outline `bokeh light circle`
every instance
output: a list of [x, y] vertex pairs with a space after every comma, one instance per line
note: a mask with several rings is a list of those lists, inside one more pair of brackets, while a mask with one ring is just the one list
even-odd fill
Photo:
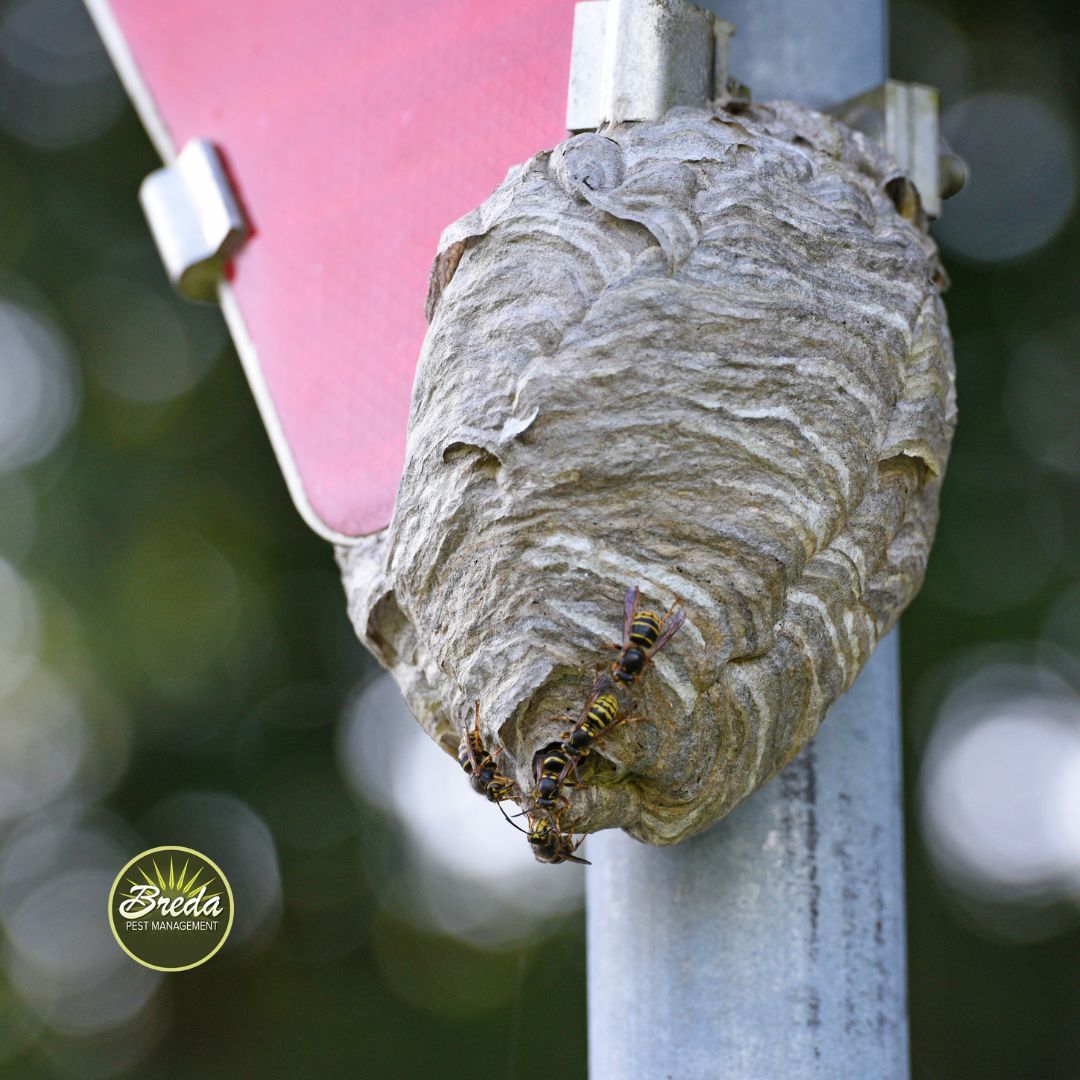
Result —
[[58, 327], [44, 316], [7, 299], [0, 298], [0, 396], [0, 474], [32, 464], [51, 452], [76, 419], [79, 391], [74, 364], [68, 344]]
[[997, 262], [1031, 254], [1054, 238], [1069, 218], [1076, 192], [1076, 150], [1073, 132], [1043, 100], [1018, 94], [990, 92], [969, 96], [947, 110], [942, 117], [942, 133], [968, 164], [968, 179], [963, 190], [947, 204], [945, 212], [935, 226], [935, 234], [949, 252], [980, 262]]
[[98, 275], [81, 282], [70, 295], [70, 309], [79, 327], [78, 338], [93, 379], [111, 395], [134, 404], [149, 405], [166, 403], [194, 388], [217, 359], [217, 348], [194, 347], [174, 297], [125, 275]]
[[1021, 343], [1010, 365], [1004, 398], [1005, 413], [1013, 436], [1031, 459], [1053, 471], [1069, 477], [1080, 477], [1080, 420], [1078, 416], [1080, 397], [1080, 366], [1077, 362], [1077, 350], [1080, 345], [1080, 318], [1065, 319], [1046, 328]]
[[[354, 790], [395, 817], [405, 827], [412, 864], [402, 879], [389, 883], [395, 902], [405, 903], [412, 919], [440, 932], [490, 946], [508, 945], [529, 938], [549, 920], [581, 906], [585, 878], [579, 865], [542, 866], [535, 861], [523, 834], [510, 826], [496, 807], [473, 791], [457, 762], [433, 743], [414, 721], [390, 676], [383, 673], [367, 684], [345, 710], [339, 743], [341, 764]], [[507, 814], [517, 814], [517, 805], [505, 803]]]
[[0, 557], [0, 699], [20, 684], [37, 662], [41, 635], [41, 611], [35, 592], [10, 563]]
[[30, 145], [47, 150], [58, 150], [82, 144], [103, 134], [127, 108], [126, 98], [84, 5], [64, 0], [14, 0], [0, 15], [0, 125]]
[[939, 872], [956, 888], [978, 901], [1044, 903], [1080, 895], [1080, 830], [1076, 818], [1080, 772], [1080, 695], [1069, 681], [1044, 668], [986, 654], [983, 665], [961, 676], [944, 698], [934, 732], [926, 748], [920, 780], [921, 813], [924, 836]]
[[114, 943], [100, 904], [92, 899], [105, 897], [116, 871], [130, 856], [120, 838], [120, 829], [107, 817], [95, 822], [78, 822], [59, 814], [36, 819], [16, 832], [0, 852], [0, 915], [7, 942], [3, 957], [5, 976], [28, 1006], [52, 1031], [71, 1036], [96, 1035], [125, 1025], [144, 1013], [161, 981], [162, 975], [132, 963]]
[[0, 823], [13, 821], [57, 799], [74, 785], [90, 746], [90, 735], [79, 701], [69, 687], [57, 675], [38, 665], [11, 692], [0, 698], [0, 745], [5, 750], [0, 757]]
[[235, 901], [234, 923], [225, 948], [229, 950], [245, 943], [265, 940], [277, 929], [282, 907], [282, 882], [276, 847], [269, 829], [251, 807], [234, 796], [222, 792], [186, 791], [168, 797], [157, 804], [141, 821], [141, 831], [150, 845], [167, 843], [188, 846], [205, 853], [221, 866], [230, 883]]

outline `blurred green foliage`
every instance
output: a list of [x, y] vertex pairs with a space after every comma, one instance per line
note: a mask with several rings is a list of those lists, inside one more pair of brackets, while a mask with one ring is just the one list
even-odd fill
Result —
[[[144, 837], [143, 817], [171, 792], [230, 792], [269, 825], [281, 864], [282, 918], [266, 935], [160, 987], [139, 1076], [585, 1076], [583, 925], [573, 916], [527, 947], [489, 952], [419, 928], [382, 904], [372, 882], [402, 859], [400, 825], [351, 795], [335, 761], [335, 728], [348, 695], [374, 671], [350, 629], [332, 551], [305, 528], [293, 509], [218, 312], [185, 304], [170, 293], [138, 207], [137, 185], [159, 163], [132, 111], [124, 106], [96, 137], [58, 148], [36, 147], [9, 129], [0, 133], [0, 294], [47, 313], [75, 348], [82, 394], [79, 418], [58, 449], [20, 472], [0, 476], [0, 552], [35, 589], [42, 608], [41, 660], [77, 690], [91, 730], [125, 760], [103, 803], [118, 834]], [[942, 525], [925, 589], [903, 623], [903, 656], [907, 729], [909, 925], [912, 1044], [916, 1078], [1066, 1079], [1080, 1075], [1080, 937], [1074, 928], [1031, 944], [995, 938], [969, 916], [928, 864], [914, 801], [919, 764], [939, 699], [936, 682], [952, 659], [977, 645], [1038, 640], [1058, 599], [1079, 577], [1075, 475], [1049, 464], [1017, 435], [1015, 358], [1022, 344], [1075, 313], [1080, 271], [1080, 232], [1075, 214], [1050, 242], [1013, 263], [980, 262], [946, 250], [953, 285], [947, 300], [957, 345], [961, 423], [944, 495]], [[894, 10], [895, 76], [941, 83], [959, 75], [937, 51], [933, 15], [945, 17], [970, 46], [963, 90], [1039, 93], [1077, 135], [1076, 25], [1071, 4], [1046, 2], [1036, 8], [958, 0]], [[34, 1028], [0, 1067], [9, 1076], [109, 1075], [117, 1070], [116, 1041], [133, 1037], [122, 1027], [95, 1036]], [[168, 371], [131, 367], [144, 381], [137, 397], [115, 392], [125, 375], [110, 367], [119, 349], [153, 351], [157, 341], [171, 359]], [[1046, 407], [1076, 385], [1080, 324], [1064, 327], [1065, 384], [1045, 386]], [[0, 979], [0, 1026], [20, 1011]], [[118, 326], [117, 313], [138, 309], [141, 321]], [[1064, 422], [1075, 424], [1076, 398]]]

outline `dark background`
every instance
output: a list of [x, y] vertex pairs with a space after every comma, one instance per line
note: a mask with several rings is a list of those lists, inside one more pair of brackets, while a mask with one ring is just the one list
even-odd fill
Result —
[[[479, 799], [444, 812], [440, 782], [462, 786], [412, 730], [351, 632], [331, 548], [308, 531], [293, 510], [218, 311], [184, 303], [169, 290], [136, 201], [137, 183], [159, 163], [76, 0], [10, 0], [0, 3], [0, 925], [0, 1071], [13, 1077], [62, 1076], [584, 1076], [585, 1066], [583, 924], [576, 870], [544, 867], [531, 908], [518, 908], [514, 885], [533, 869], [483, 846], [488, 817]], [[903, 622], [912, 1058], [917, 1079], [1080, 1077], [1080, 696], [1080, 550], [1077, 546], [1080, 234], [1076, 221], [1079, 33], [1071, 5], [964, 2], [894, 5], [893, 75], [941, 87], [945, 128], [974, 176], [937, 228], [953, 283], [947, 299], [956, 342], [961, 420], [944, 492], [943, 519], [925, 587]], [[105, 929], [104, 896], [115, 873], [137, 851], [167, 841], [201, 845], [230, 872], [239, 910], [232, 940], [205, 968], [163, 978], [121, 955]]]

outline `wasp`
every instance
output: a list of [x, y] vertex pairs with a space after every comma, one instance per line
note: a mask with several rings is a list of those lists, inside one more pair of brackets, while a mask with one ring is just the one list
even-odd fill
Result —
[[576, 762], [572, 752], [568, 749], [566, 742], [555, 744], [536, 755], [534, 767], [536, 779], [535, 806], [543, 810], [553, 810], [559, 801], [559, 793], [568, 773], [575, 767]]
[[583, 841], [583, 837], [575, 842], [570, 834], [563, 833], [556, 822], [547, 814], [535, 817], [529, 816], [528, 841], [532, 847], [535, 858], [540, 862], [555, 864], [567, 861], [589, 865], [588, 860], [578, 857], [574, 853]]
[[517, 787], [513, 781], [499, 773], [494, 756], [487, 752], [479, 728], [479, 701], [475, 705], [475, 719], [473, 729], [464, 728], [457, 757], [474, 790], [483, 795], [491, 802], [498, 803], [517, 797]]
[[568, 733], [564, 734], [561, 741], [540, 752], [535, 759], [536, 790], [533, 804], [540, 809], [550, 811], [558, 804], [561, 789], [571, 771], [576, 772], [576, 767], [600, 738], [618, 724], [635, 718], [620, 716], [621, 705], [614, 692], [616, 686], [608, 672], [603, 672], [595, 682], [580, 719]]
[[603, 671], [594, 684], [591, 695], [587, 703], [582, 717], [564, 740], [563, 748], [573, 759], [575, 764], [587, 755], [593, 745], [604, 734], [620, 723], [631, 718], [620, 716], [621, 706], [614, 692], [615, 687], [609, 674]]
[[682, 600], [677, 598], [662, 617], [653, 611], [638, 611], [640, 589], [635, 586], [627, 590], [624, 599], [624, 628], [620, 655], [611, 668], [614, 678], [624, 683], [632, 683], [638, 678], [652, 658], [666, 644], [682, 625], [685, 619], [685, 612], [681, 607]]

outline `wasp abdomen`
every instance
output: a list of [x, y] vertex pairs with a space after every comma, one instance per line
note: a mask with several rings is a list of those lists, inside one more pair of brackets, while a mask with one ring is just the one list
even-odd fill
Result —
[[554, 806], [559, 794], [559, 790], [565, 774], [574, 762], [572, 754], [565, 745], [556, 745], [543, 752], [536, 768], [537, 781], [536, 788], [536, 805], [547, 810]]
[[648, 650], [657, 642], [661, 629], [661, 617], [653, 612], [639, 612], [636, 616], [630, 629], [629, 638], [631, 642], [642, 650]]
[[566, 747], [577, 756], [582, 756], [603, 732], [617, 720], [620, 708], [618, 700], [611, 694], [603, 694], [594, 701], [587, 714], [573, 730], [567, 740]]

